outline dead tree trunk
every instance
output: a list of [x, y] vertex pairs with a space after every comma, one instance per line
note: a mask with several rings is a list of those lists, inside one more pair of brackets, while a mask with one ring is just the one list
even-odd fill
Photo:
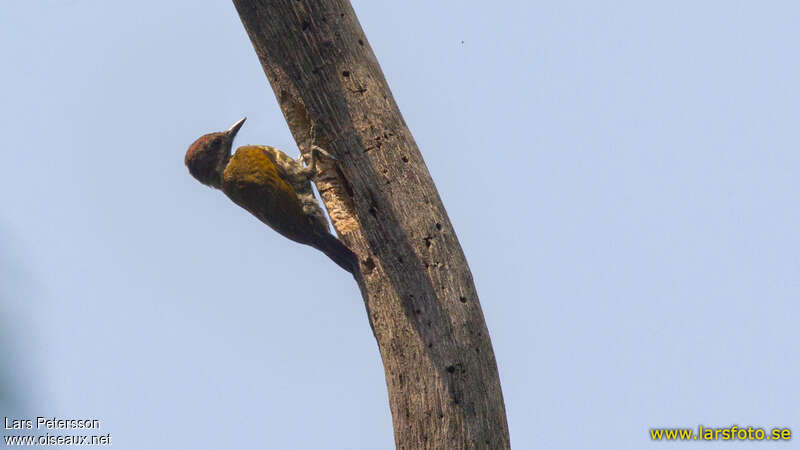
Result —
[[316, 182], [339, 237], [358, 255], [360, 268], [355, 274], [383, 360], [397, 449], [435, 448], [442, 449], [509, 448], [509, 437], [502, 394], [493, 350], [468, 264], [420, 152], [397, 107], [376, 58], [348, 0], [233, 0], [297, 143], [305, 154], [314, 143], [336, 156], [340, 166], [329, 163]]

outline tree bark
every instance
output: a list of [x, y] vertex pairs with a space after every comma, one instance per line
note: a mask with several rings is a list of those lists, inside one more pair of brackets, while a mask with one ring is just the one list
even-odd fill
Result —
[[315, 143], [338, 158], [321, 162], [322, 173], [315, 181], [340, 239], [357, 254], [360, 266], [355, 275], [383, 361], [397, 449], [433, 448], [448, 449], [486, 448], [497, 449], [509, 448], [508, 428], [495, 358], [472, 277], [462, 250], [420, 152], [394, 100], [376, 58], [348, 0], [233, 0], [295, 139], [305, 155]]

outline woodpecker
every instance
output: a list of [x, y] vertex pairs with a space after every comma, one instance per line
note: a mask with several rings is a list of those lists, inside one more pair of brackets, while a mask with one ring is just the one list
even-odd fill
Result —
[[320, 250], [348, 272], [353, 273], [356, 266], [356, 257], [345, 245], [330, 233], [327, 220], [313, 193], [310, 181], [316, 170], [316, 157], [321, 154], [333, 157], [317, 146], [312, 146], [311, 163], [304, 168], [302, 155], [297, 161], [274, 147], [249, 145], [240, 147], [231, 155], [233, 140], [247, 118], [242, 118], [225, 131], [205, 134], [191, 144], [185, 155], [185, 163], [191, 175], [203, 184], [221, 190], [234, 202], [279, 233], [292, 240]]

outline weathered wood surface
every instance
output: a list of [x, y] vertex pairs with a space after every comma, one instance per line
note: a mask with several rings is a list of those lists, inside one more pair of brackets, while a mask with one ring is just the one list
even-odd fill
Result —
[[397, 107], [377, 61], [348, 0], [233, 0], [297, 143], [305, 154], [315, 143], [338, 158], [339, 168], [328, 162], [323, 175], [315, 180], [340, 238], [359, 256], [360, 270], [355, 274], [383, 360], [397, 448], [406, 449], [430, 448], [451, 449], [484, 448], [509, 449], [509, 435], [495, 357], [468, 264], [420, 152]]

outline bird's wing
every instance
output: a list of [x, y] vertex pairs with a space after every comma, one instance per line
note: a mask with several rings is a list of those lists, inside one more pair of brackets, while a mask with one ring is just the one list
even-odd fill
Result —
[[283, 180], [292, 180], [303, 167], [294, 159], [280, 150], [276, 148], [268, 146], [246, 146], [249, 147], [254, 147], [258, 148], [265, 153], [265, 154], [275, 165]]
[[307, 244], [308, 237], [314, 231], [304, 212], [300, 199], [292, 186], [285, 181], [284, 172], [259, 146], [245, 146], [239, 148], [228, 163], [223, 176], [223, 192], [237, 204], [250, 212], [263, 222], [290, 239]]

